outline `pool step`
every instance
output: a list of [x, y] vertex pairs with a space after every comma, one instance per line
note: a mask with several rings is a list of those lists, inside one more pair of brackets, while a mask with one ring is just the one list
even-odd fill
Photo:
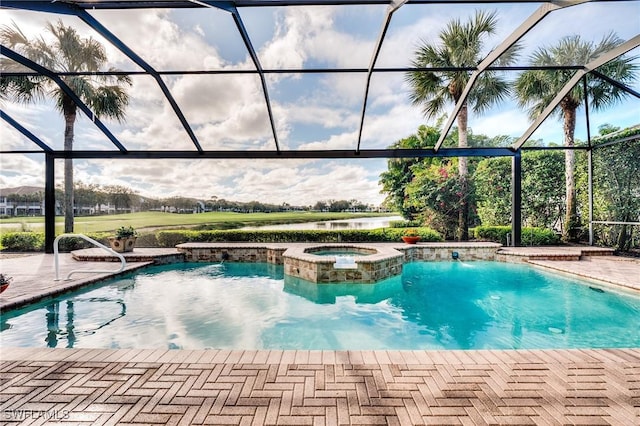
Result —
[[[127, 262], [153, 262], [156, 264], [163, 264], [184, 262], [184, 253], [179, 253], [176, 249], [158, 248], [136, 248], [131, 252], [122, 253]], [[98, 248], [90, 248], [73, 251], [71, 253], [73, 259], [79, 261], [106, 262], [116, 262], [120, 260], [114, 255], [110, 254], [103, 250]]]
[[578, 261], [589, 256], [610, 256], [614, 254], [614, 250], [600, 247], [587, 247], [565, 246], [557, 247], [503, 247], [496, 252], [499, 255], [513, 256], [519, 258], [523, 261], [534, 260], [569, 261]]

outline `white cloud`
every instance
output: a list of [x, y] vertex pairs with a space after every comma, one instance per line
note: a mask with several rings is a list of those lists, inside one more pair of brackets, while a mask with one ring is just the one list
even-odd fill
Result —
[[40, 186], [44, 187], [44, 162], [42, 157], [33, 155], [29, 156], [25, 155], [2, 155], [0, 158], [0, 187], [5, 188], [9, 187], [28, 186]]

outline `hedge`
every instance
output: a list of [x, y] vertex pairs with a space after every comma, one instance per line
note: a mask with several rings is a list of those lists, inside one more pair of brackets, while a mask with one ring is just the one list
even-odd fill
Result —
[[[4, 233], [0, 236], [0, 246], [2, 246], [2, 250], [21, 252], [44, 251], [44, 241], [45, 237], [43, 232], [10, 232]], [[59, 252], [66, 252], [86, 248], [94, 247], [94, 245], [78, 237], [63, 238], [59, 242]], [[87, 236], [103, 244], [108, 245], [108, 237], [112, 234], [108, 233], [88, 233]]]
[[[199, 231], [187, 230], [161, 231], [139, 235], [136, 243], [136, 247], [173, 247], [180, 243], [191, 242], [254, 242], [258, 243], [281, 242], [400, 242], [404, 229], [400, 228], [381, 228], [372, 230], [343, 230], [337, 231], [293, 230], [248, 231], [236, 230]], [[11, 232], [2, 234], [0, 238], [0, 246], [7, 251], [44, 251], [44, 233], [38, 232]], [[62, 252], [94, 247], [92, 244], [80, 238], [74, 237], [60, 240], [58, 249]], [[415, 228], [424, 242], [442, 241], [442, 237], [435, 231], [429, 228]], [[108, 238], [112, 233], [88, 233], [87, 236], [103, 244], [108, 245]]]
[[[327, 243], [332, 242], [336, 243], [343, 242], [399, 242], [404, 231], [400, 228], [382, 228], [370, 230], [343, 230], [335, 231], [313, 230], [274, 230], [262, 231], [258, 230], [252, 231], [230, 230], [206, 231], [179, 230], [171, 231], [160, 231], [155, 234], [160, 247], [173, 247], [178, 244], [189, 242], [258, 242], [262, 243], [285, 242], [322, 242]], [[442, 237], [435, 231], [429, 228], [416, 228], [423, 241], [442, 241]]]
[[44, 251], [44, 233], [38, 232], [8, 232], [2, 234], [0, 237], [0, 244], [4, 250], [15, 251]]
[[[552, 230], [545, 228], [538, 228], [524, 227], [521, 232], [521, 244], [524, 246], [535, 246], [554, 245], [560, 242], [559, 236]], [[507, 234], [511, 234], [512, 230], [510, 226], [481, 226], [474, 229], [474, 237], [478, 240], [486, 240], [496, 242], [505, 245], [507, 244]]]

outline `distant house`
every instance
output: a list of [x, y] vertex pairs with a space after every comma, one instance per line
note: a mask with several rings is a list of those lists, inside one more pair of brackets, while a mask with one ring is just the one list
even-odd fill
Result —
[[[0, 188], [0, 216], [37, 216], [44, 215], [44, 188], [32, 186], [20, 186], [22, 187], [4, 188]], [[74, 206], [74, 214], [80, 216], [86, 215], [105, 214], [130, 213], [135, 210], [130, 207], [120, 207], [116, 208], [111, 202], [92, 205], [83, 204]], [[58, 200], [56, 200], [55, 215], [63, 215], [62, 208]], [[145, 200], [141, 198], [141, 203]]]
[[[41, 187], [27, 186], [19, 186], [21, 187], [5, 188], [0, 189], [0, 215], [7, 216], [35, 216], [44, 215], [44, 189]], [[56, 211], [60, 210], [58, 205], [56, 205]]]

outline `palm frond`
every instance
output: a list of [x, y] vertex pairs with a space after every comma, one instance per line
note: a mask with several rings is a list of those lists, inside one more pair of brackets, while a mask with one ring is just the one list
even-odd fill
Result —
[[[498, 17], [496, 12], [477, 11], [466, 23], [456, 19], [451, 20], [439, 34], [438, 43], [430, 43], [423, 40], [414, 54], [413, 66], [417, 68], [440, 67], [452, 68], [461, 67], [475, 67], [482, 59], [482, 49], [485, 37], [496, 32]], [[412, 88], [410, 99], [414, 105], [423, 105], [423, 112], [426, 117], [431, 118], [435, 117], [441, 113], [447, 103], [458, 102], [470, 77], [470, 71], [451, 71], [449, 72], [410, 72], [405, 75], [405, 79]], [[503, 90], [507, 93], [507, 84], [500, 80], [493, 82], [485, 82], [489, 78], [495, 78], [495, 73], [489, 73], [482, 78], [489, 92], [483, 95], [476, 94], [468, 99], [473, 109], [477, 111], [484, 111], [497, 101], [504, 98], [505, 94], [496, 93]], [[505, 54], [504, 63], [512, 61], [517, 54], [520, 47], [516, 45], [511, 51]]]
[[[568, 36], [561, 38], [555, 46], [538, 48], [529, 58], [530, 64], [535, 66], [554, 65], [584, 65], [619, 45], [623, 41], [613, 33], [608, 33], [597, 43], [583, 40], [577, 35]], [[529, 112], [532, 118], [538, 115], [551, 101], [561, 89], [574, 75], [575, 71], [570, 70], [546, 71], [535, 70], [522, 72], [516, 80], [515, 87], [520, 106], [529, 107]], [[560, 103], [562, 108], [579, 108], [584, 101], [585, 95], [589, 97], [590, 105], [595, 109], [602, 109], [611, 105], [625, 97], [627, 93], [607, 82], [592, 77], [588, 79], [587, 93], [585, 94], [582, 84], [576, 85]], [[622, 83], [633, 83], [637, 77], [638, 66], [633, 62], [638, 58], [621, 56], [598, 68], [599, 72]], [[562, 111], [558, 108], [555, 113], [562, 115]]]
[[[2, 43], [16, 50], [24, 56], [54, 71], [85, 72], [97, 72], [103, 69], [108, 60], [104, 47], [94, 38], [82, 38], [73, 27], [65, 26], [61, 20], [54, 23], [47, 23], [46, 29], [53, 37], [53, 41], [46, 40], [42, 34], [30, 41], [16, 25], [0, 27], [0, 39]], [[129, 99], [124, 87], [132, 84], [129, 76], [100, 76], [76, 76], [64, 78], [65, 82], [83, 102], [95, 110], [96, 116], [104, 115], [122, 121]], [[64, 114], [74, 112], [76, 107], [70, 97], [49, 79], [43, 76], [13, 77], [0, 76], [0, 86], [3, 98], [28, 103], [48, 97], [53, 97], [57, 108]], [[3, 58], [0, 63], [3, 70], [19, 68], [24, 71], [25, 67]], [[110, 71], [117, 71], [113, 67]]]
[[493, 105], [505, 99], [510, 94], [510, 84], [505, 80], [497, 76], [495, 72], [483, 72], [478, 78], [474, 87], [469, 96], [469, 104], [471, 105], [474, 112], [481, 114], [485, 112]]

